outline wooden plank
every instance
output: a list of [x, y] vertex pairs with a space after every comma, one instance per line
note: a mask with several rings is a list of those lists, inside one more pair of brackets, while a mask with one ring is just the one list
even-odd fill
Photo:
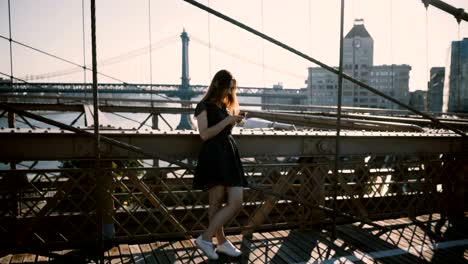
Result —
[[174, 241], [176, 242], [171, 242], [169, 243], [170, 247], [174, 250], [176, 256], [176, 260], [175, 263], [190, 263], [194, 262], [190, 259], [190, 252], [189, 252], [181, 245], [179, 241]]
[[[303, 232], [294, 232], [291, 237], [297, 238], [297, 239], [299, 246], [303, 248], [307, 252], [309, 252], [310, 257], [310, 261], [318, 262], [322, 262], [328, 258], [324, 257], [322, 252], [320, 251], [326, 251], [329, 247], [330, 249], [329, 243], [332, 243], [324, 239], [319, 239], [319, 236], [314, 233], [310, 232], [305, 233]], [[305, 244], [303, 241], [315, 241], [315, 245], [309, 249]]]
[[9, 254], [0, 258], [0, 264], [6, 264], [10, 263], [10, 261], [13, 256], [12, 254]]
[[[284, 252], [280, 251], [281, 243], [280, 239], [277, 239], [273, 237], [269, 237], [269, 238], [264, 235], [264, 233], [253, 233], [252, 236], [255, 239], [257, 239], [263, 242], [265, 247], [264, 254], [267, 253], [272, 262], [274, 263], [278, 262], [279, 263], [285, 262], [286, 263], [292, 263], [296, 262], [295, 260], [286, 254]], [[272, 253], [273, 254], [268, 254], [268, 253]]]
[[150, 245], [148, 244], [141, 244], [139, 245], [140, 249], [141, 253], [142, 253], [144, 258], [146, 262], [146, 263], [151, 264], [156, 264], [158, 263], [155, 256], [154, 257], [153, 252]]
[[149, 244], [152, 250], [153, 254], [156, 258], [159, 264], [160, 263], [166, 264], [170, 263], [174, 263], [175, 259], [175, 254], [172, 250], [168, 251], [166, 251], [166, 247], [168, 247], [168, 243], [166, 242], [155, 242]]
[[300, 240], [296, 237], [292, 236], [292, 232], [288, 230], [287, 231], [283, 230], [282, 231], [270, 232], [276, 237], [283, 237], [284, 239], [284, 244], [282, 244], [286, 246], [296, 254], [301, 260], [297, 262], [307, 262], [310, 258], [310, 251], [308, 252], [298, 245], [298, 244], [302, 244], [306, 246], [306, 247], [310, 244], [312, 244], [312, 241], [304, 240]]
[[120, 252], [119, 247], [114, 247], [107, 251], [108, 257], [110, 261], [111, 264], [114, 264], [123, 263]]
[[49, 257], [40, 255], [38, 255], [37, 258], [36, 263], [44, 263], [49, 262]]
[[[271, 263], [274, 257], [276, 252], [274, 248], [272, 249], [269, 242], [262, 239], [254, 238], [253, 235], [248, 235], [244, 236], [240, 235], [236, 235], [234, 236], [229, 236], [229, 238], [233, 244], [237, 245], [241, 250], [243, 254], [241, 258], [242, 263], [246, 262], [251, 263]], [[281, 260], [275, 263], [286, 263], [284, 260], [280, 259]]]
[[204, 261], [204, 257], [203, 254], [201, 254], [200, 250], [198, 250], [194, 242], [194, 240], [182, 240], [184, 241], [180, 241], [182, 247], [183, 246], [189, 253], [191, 262], [198, 263]]
[[134, 263], [140, 264], [141, 263], [145, 263], [145, 260], [143, 255], [138, 244], [131, 244], [133, 245], [129, 245], [129, 249], [131, 254], [134, 261]]
[[129, 246], [128, 244], [121, 244], [123, 245], [119, 245], [119, 248], [123, 264], [124, 263], [134, 263]]
[[[387, 242], [380, 239], [365, 231], [363, 231], [355, 227], [353, 229], [351, 225], [346, 225], [344, 226], [339, 226], [337, 229], [339, 236], [340, 237], [350, 244], [359, 248], [364, 252], [369, 253], [367, 252], [389, 251], [397, 249], [401, 249], [399, 247]], [[391, 257], [392, 261], [400, 263], [411, 263], [418, 262], [421, 260], [419, 258], [413, 255], [409, 254], [405, 254], [403, 255], [397, 255]]]
[[27, 254], [23, 260], [23, 263], [35, 263], [37, 258], [37, 255], [33, 254]]
[[11, 257], [10, 263], [22, 263], [24, 258], [26, 254], [15, 254], [17, 255], [13, 255], [12, 259]]
[[288, 247], [284, 245], [285, 239], [286, 238], [279, 234], [278, 235], [274, 235], [276, 234], [272, 232], [263, 232], [259, 233], [255, 233], [262, 237], [270, 241], [275, 241], [274, 246], [275, 244], [278, 248], [276, 254], [279, 258], [280, 257], [289, 263], [294, 263], [298, 262], [303, 261], [301, 257], [300, 257]]

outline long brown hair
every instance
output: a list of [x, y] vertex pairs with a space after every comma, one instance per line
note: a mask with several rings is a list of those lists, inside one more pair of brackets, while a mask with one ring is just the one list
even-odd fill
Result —
[[[230, 72], [226, 70], [219, 70], [214, 76], [209, 87], [207, 92], [203, 98], [202, 101], [214, 103], [220, 107], [225, 106], [229, 111], [230, 115], [237, 115], [239, 112], [239, 105], [237, 99], [236, 93], [237, 89], [237, 83]], [[231, 88], [231, 80], [234, 80], [234, 84]]]

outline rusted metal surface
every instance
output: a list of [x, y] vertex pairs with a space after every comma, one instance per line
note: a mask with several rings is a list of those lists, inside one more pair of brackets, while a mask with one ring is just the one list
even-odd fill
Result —
[[[64, 131], [48, 129], [8, 128], [0, 128], [0, 148], [4, 151], [0, 151], [0, 160], [54, 160], [80, 158], [85, 158], [94, 153], [89, 137]], [[367, 153], [382, 154], [388, 153], [401, 154], [409, 153], [415, 155], [427, 153], [466, 153], [466, 142], [462, 140], [460, 136], [449, 133], [444, 134], [383, 132], [353, 132], [347, 131], [342, 133], [341, 154], [346, 155], [363, 154]], [[274, 156], [306, 156], [329, 155], [334, 153], [335, 133], [327, 131], [298, 131], [294, 132], [263, 130], [242, 130], [238, 133], [234, 133], [234, 136], [243, 155], [249, 157]], [[137, 147], [147, 152], [175, 158], [192, 157], [197, 157], [200, 146], [202, 142], [196, 131], [189, 130], [181, 131], [165, 132], [154, 130], [146, 131], [103, 131], [102, 135]], [[136, 153], [102, 142], [102, 156], [109, 158], [143, 158], [142, 154]], [[54, 151], [43, 151], [49, 149]]]
[[[264, 129], [244, 129], [234, 133], [242, 158], [250, 187], [246, 189], [244, 207], [236, 218], [225, 227], [227, 232], [247, 232], [261, 230], [279, 230], [287, 228], [308, 228], [318, 224], [331, 224], [330, 212], [336, 212], [338, 222], [371, 221], [377, 219], [438, 212], [447, 215], [456, 215], [465, 210], [464, 198], [467, 156], [465, 140], [453, 132], [430, 130], [423, 132], [368, 132], [343, 130], [341, 134], [337, 188], [331, 188], [335, 180], [330, 168], [335, 164], [335, 131], [302, 130], [293, 132]], [[0, 128], [0, 161], [18, 163], [23, 169], [6, 169], [0, 172], [0, 201], [3, 206], [0, 211], [0, 246], [5, 247], [33, 247], [58, 248], [93, 241], [96, 237], [96, 182], [92, 168], [95, 152], [89, 133], [70, 126], [60, 125], [76, 133], [55, 129]], [[198, 133], [192, 130], [166, 132], [157, 130], [102, 130], [101, 158], [102, 162], [100, 172], [106, 184], [104, 199], [106, 217], [116, 228], [115, 240], [127, 243], [152, 239], [169, 239], [187, 237], [198, 233], [207, 226], [207, 193], [192, 188], [193, 170], [201, 143]], [[46, 163], [52, 161], [61, 161], [74, 166], [59, 169], [51, 167], [34, 168], [33, 162]]]

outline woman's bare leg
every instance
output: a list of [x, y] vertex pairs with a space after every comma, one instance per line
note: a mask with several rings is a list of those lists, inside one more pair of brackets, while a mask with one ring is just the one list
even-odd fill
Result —
[[[226, 222], [228, 221], [239, 211], [242, 206], [243, 196], [243, 187], [226, 187], [228, 198], [227, 205], [215, 213], [210, 222], [209, 226], [203, 235], [203, 239], [210, 241], [212, 236], [223, 227]], [[219, 187], [216, 186], [212, 188]]]
[[[209, 194], [209, 211], [208, 209], [209, 219], [210, 223], [211, 223], [214, 216], [222, 207], [224, 200], [226, 188], [223, 186], [215, 186], [211, 188], [210, 187]], [[215, 235], [217, 239], [218, 244], [224, 243], [226, 240], [224, 232], [222, 225], [216, 232]], [[206, 237], [202, 238], [211, 242], [211, 238], [204, 238]]]

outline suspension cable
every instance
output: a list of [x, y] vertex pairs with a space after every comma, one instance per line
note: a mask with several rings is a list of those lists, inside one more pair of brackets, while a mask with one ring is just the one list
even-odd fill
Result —
[[311, 0], [308, 0], [308, 9], [309, 27], [309, 40], [310, 56], [312, 56], [313, 50], [312, 46], [313, 42], [312, 29], [312, 23], [311, 6]]
[[[338, 70], [307, 55], [289, 46], [242, 23], [217, 11], [206, 6], [194, 0], [182, 0], [190, 4], [208, 12], [255, 35], [264, 39], [284, 49], [316, 64], [330, 72], [335, 74], [339, 74]], [[398, 105], [430, 120], [441, 127], [448, 129], [465, 138], [468, 136], [465, 133], [459, 130], [448, 125], [442, 123], [437, 119], [414, 108], [408, 105], [401, 102], [393, 97], [389, 96], [382, 92], [361, 81], [355, 79], [346, 74], [343, 73], [343, 78], [364, 88], [371, 92], [388, 100]]]
[[[92, 69], [74, 62], [67, 59], [62, 58], [58, 56], [42, 50], [33, 47], [23, 43], [11, 39], [11, 42], [15, 43], [16, 44], [33, 50], [43, 54], [57, 59], [87, 70], [92, 72]], [[103, 73], [101, 72], [97, 72], [97, 74], [108, 78], [122, 83], [127, 86], [129, 83], [122, 80]], [[0, 34], [0, 38], [7, 40], [10, 40], [10, 39]], [[162, 95], [159, 95], [166, 98], [171, 101], [174, 101], [168, 97], [166, 97]], [[11, 79], [19, 79], [14, 77]], [[27, 83], [26, 80], [25, 83]]]
[[[394, 69], [394, 62], [395, 64], [394, 57], [393, 37], [393, 0], [390, 0], [390, 52], [391, 72], [391, 91], [395, 92], [394, 91], [395, 88], [394, 83], [395, 76]], [[392, 104], [392, 110], [394, 105], [395, 104]]]
[[[33, 47], [23, 43], [11, 39], [10, 41], [16, 44], [33, 50], [43, 54], [57, 59], [63, 61], [81, 68], [83, 68], [90, 71], [92, 70], [87, 67], [74, 62], [67, 59], [62, 58], [56, 55], [54, 55], [50, 53]], [[98, 72], [98, 74], [123, 83], [126, 84], [128, 84], [127, 83], [114, 77], [101, 73]], [[0, 35], [0, 38], [7, 40], [9, 40], [9, 39], [2, 35]]]
[[[210, 19], [211, 15], [208, 11], [207, 14], [208, 17], [207, 20], [208, 25], [208, 60], [209, 72], [208, 83], [209, 83], [211, 79], [212, 69], [212, 62], [211, 45], [211, 24]], [[210, 0], [208, 0], [207, 4], [210, 6]]]
[[[429, 16], [428, 11], [429, 13], [428, 6], [426, 6], [425, 21], [426, 41], [425, 46], [426, 44], [426, 84], [430, 83], [429, 82], [430, 77], [429, 62], [429, 40]], [[430, 96], [426, 96], [426, 98], [428, 97]], [[427, 105], [427, 101], [426, 99], [426, 103]], [[425, 109], [428, 110], [430, 109]]]
[[[262, 66], [261, 62], [255, 61], [247, 57], [240, 55], [228, 50], [216, 46], [212, 46], [211, 49], [215, 50], [231, 57], [239, 60], [243, 62], [262, 67]], [[304, 76], [302, 75], [287, 71], [287, 70], [282, 69], [267, 65], [263, 66], [268, 70], [284, 74], [291, 77], [295, 78], [299, 80], [304, 80]], [[191, 35], [191, 40], [195, 41], [193, 42], [206, 46], [207, 48], [209, 44], [201, 39], [196, 37], [196, 36]]]
[[457, 106], [457, 112], [460, 112], [461, 110], [461, 89], [460, 85], [461, 69], [460, 71], [461, 63], [461, 55], [462, 51], [461, 50], [461, 46], [462, 42], [460, 34], [460, 20], [457, 20], [458, 24], [457, 36], [458, 48], [457, 53], [458, 51], [457, 62], [457, 102], [456, 100]]
[[[264, 57], [265, 52], [264, 43], [264, 39], [261, 40], [262, 46], [262, 76], [263, 88], [267, 87], [266, 86], [265, 81], [265, 68]], [[264, 30], [264, 5], [263, 0], [260, 0], [261, 4], [261, 31], [263, 34]]]
[[84, 87], [83, 85], [84, 91], [84, 95], [86, 101], [87, 98], [87, 84], [86, 86], [87, 81], [86, 72], [87, 72], [85, 67], [86, 65], [86, 55], [85, 36], [85, 23], [84, 4], [84, 0], [82, 0], [82, 37], [83, 43], [82, 41], [83, 53], [83, 65], [84, 65], [83, 70], [83, 74], [84, 82], [83, 80]]
[[10, 0], [8, 0], [8, 9], [9, 27], [9, 41], [10, 59], [10, 81], [12, 85], [13, 83], [13, 59], [12, 44], [11, 19], [11, 9]]
[[[140, 48], [112, 57], [103, 59], [97, 62], [101, 66], [111, 65], [124, 61], [128, 59], [132, 59], [135, 57], [145, 53], [148, 51], [148, 47], [147, 46]], [[66, 75], [75, 73], [81, 70], [74, 67], [68, 69], [51, 72], [46, 73], [37, 75], [30, 75], [36, 79], [42, 79], [46, 77], [54, 77]], [[176, 35], [164, 39], [159, 41], [153, 45], [153, 50], [157, 46], [158, 49], [166, 46], [178, 39]]]
[[151, 95], [150, 97], [151, 101], [151, 105], [153, 105], [153, 83], [152, 76], [153, 72], [152, 65], [152, 37], [151, 12], [151, 0], [148, 0], [148, 10], [149, 28], [149, 64], [150, 78]]

